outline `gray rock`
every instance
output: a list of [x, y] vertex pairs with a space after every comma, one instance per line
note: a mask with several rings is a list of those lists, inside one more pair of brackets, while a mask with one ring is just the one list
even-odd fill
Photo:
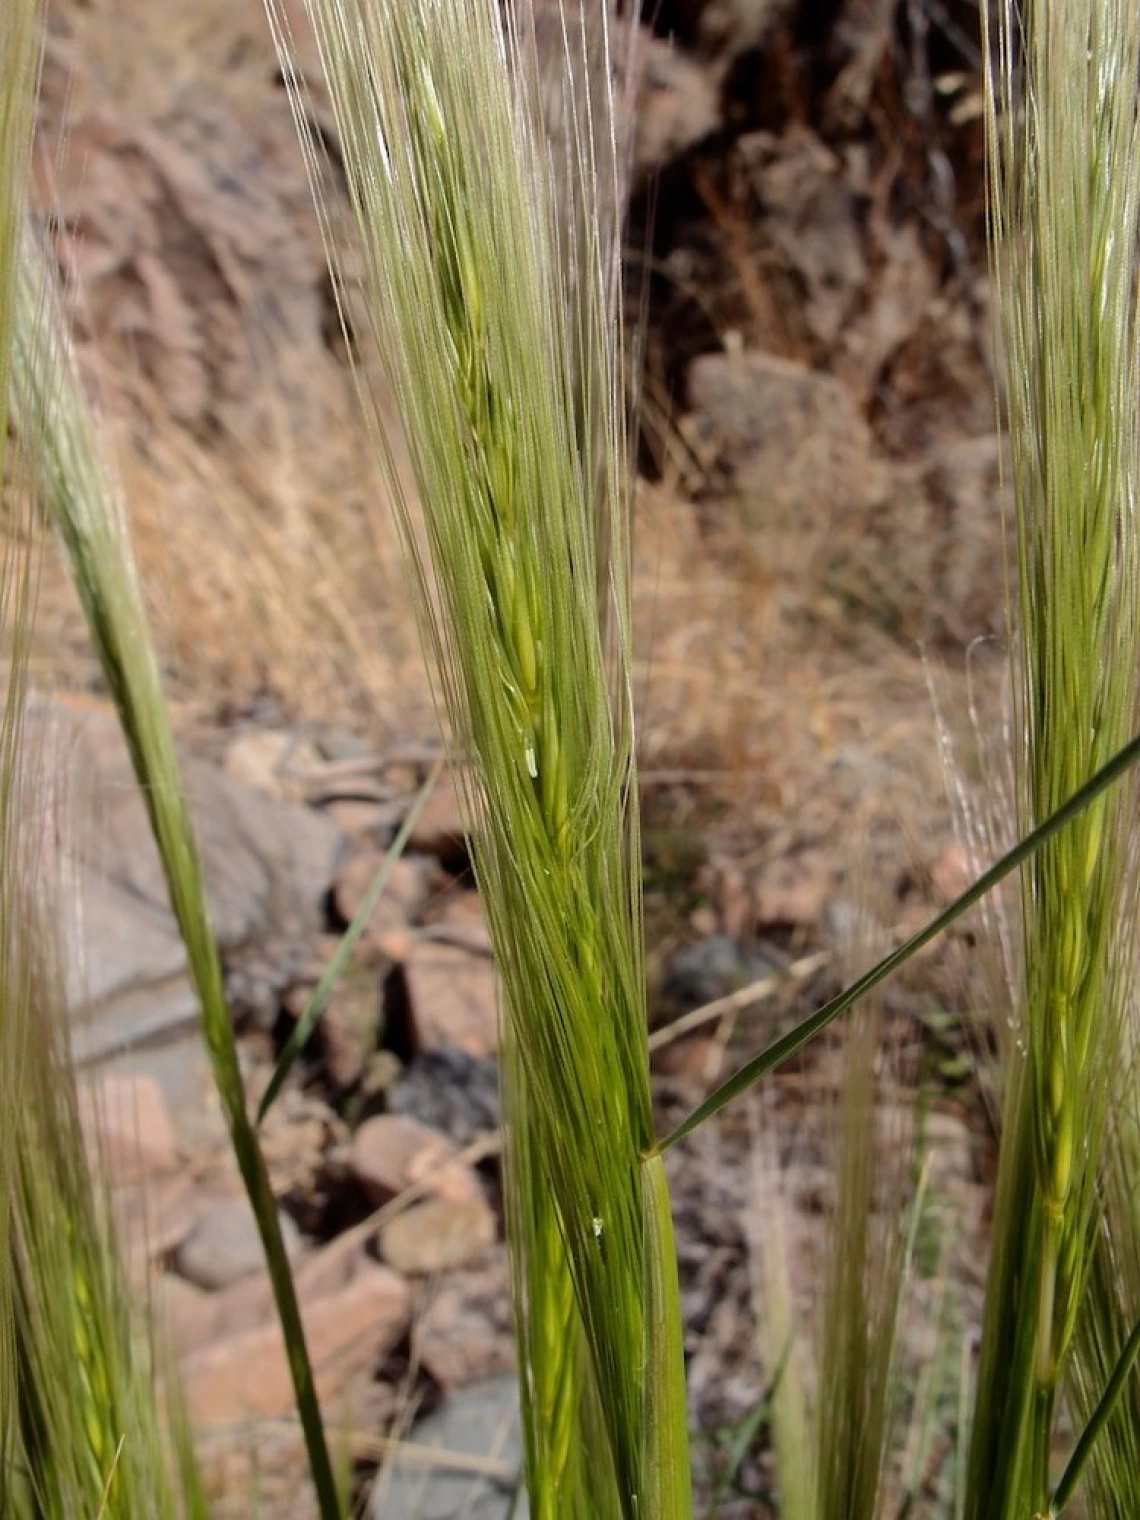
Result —
[[[461, 1515], [470, 1520], [526, 1520], [528, 1509], [525, 1491], [521, 1491], [521, 1438], [519, 1424], [517, 1380], [513, 1374], [480, 1381], [448, 1397], [437, 1410], [416, 1425], [409, 1440], [416, 1449], [431, 1448], [456, 1458], [468, 1454], [484, 1466], [489, 1461], [496, 1464], [496, 1474], [456, 1471], [453, 1466], [435, 1467], [397, 1452], [386, 1475], [377, 1481], [369, 1510], [372, 1520], [454, 1520]], [[514, 1500], [515, 1487], [520, 1487], [518, 1499]]]
[[[87, 1063], [139, 1045], [178, 1037], [196, 1024], [197, 1007], [147, 815], [115, 716], [107, 707], [80, 707], [37, 697], [29, 707], [28, 743], [41, 745], [51, 792], [63, 803], [50, 812], [46, 826], [61, 863], [67, 895], [62, 905], [69, 999], [76, 1014], [75, 1054]], [[214, 766], [190, 757], [184, 761], [183, 773], [204, 870], [212, 918], [229, 974], [247, 988], [245, 1003], [264, 1008], [287, 981], [319, 923], [321, 905], [335, 874], [343, 838], [333, 824], [311, 809], [264, 796]]]
[[165, 1037], [158, 1043], [133, 1047], [108, 1057], [90, 1070], [124, 1079], [146, 1076], [158, 1081], [179, 1141], [185, 1152], [192, 1155], [225, 1144], [227, 1131], [211, 1073], [205, 1043], [197, 1026], [197, 1008], [187, 984], [188, 1017], [195, 1025], [174, 1038]]
[[388, 1107], [391, 1112], [410, 1115], [446, 1135], [459, 1147], [467, 1146], [480, 1134], [497, 1129], [500, 1121], [497, 1068], [494, 1060], [476, 1058], [457, 1048], [442, 1047], [418, 1054], [388, 1091]]
[[759, 528], [817, 527], [846, 512], [864, 510], [881, 499], [890, 483], [887, 468], [876, 452], [872, 433], [851, 391], [841, 381], [793, 361], [760, 351], [701, 355], [689, 369], [689, 388], [694, 424], [701, 447], [714, 451], [740, 497], [748, 526]]
[[680, 951], [671, 960], [663, 983], [663, 994], [670, 1003], [685, 1011], [722, 997], [778, 970], [779, 964], [758, 946], [745, 943], [726, 935], [712, 935]]
[[[211, 1291], [220, 1291], [233, 1283], [262, 1269], [265, 1263], [263, 1247], [249, 1203], [243, 1196], [220, 1200], [204, 1212], [176, 1251], [174, 1265], [179, 1275], [196, 1286]], [[301, 1242], [296, 1226], [289, 1216], [280, 1214], [280, 1221], [287, 1253], [292, 1258], [298, 1254]]]

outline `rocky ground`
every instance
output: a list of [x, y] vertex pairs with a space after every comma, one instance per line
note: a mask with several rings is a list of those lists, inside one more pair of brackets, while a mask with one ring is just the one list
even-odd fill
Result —
[[[647, 313], [636, 576], [647, 911], [660, 1122], [677, 1117], [729, 1067], [956, 892], [968, 868], [946, 803], [934, 711], [960, 741], [967, 784], [985, 775], [967, 736], [970, 703], [986, 730], [1001, 681], [1002, 536], [981, 210], [977, 10], [970, 0], [669, 0], [647, 22], [628, 266]], [[356, 413], [301, 163], [260, 8], [230, 0], [53, 0], [36, 195], [50, 215], [82, 351], [113, 440], [164, 653], [252, 1101], [437, 755], [431, 712], [379, 477]], [[450, 785], [438, 788], [303, 1061], [265, 1124], [265, 1150], [290, 1236], [321, 1392], [363, 1479], [384, 1468], [375, 1515], [501, 1517], [519, 1463], [497, 1157], [495, 975]], [[36, 657], [40, 720], [54, 732], [76, 823], [60, 840], [83, 912], [67, 913], [76, 1035], [137, 1276], [168, 1317], [221, 1513], [248, 1514], [252, 1482], [267, 1513], [297, 1514], [300, 1453], [267, 1285], [205, 1071], [184, 964], [139, 801], [71, 599], [49, 565]], [[783, 1220], [807, 1326], [834, 1187], [827, 1162], [843, 1047], [832, 1038], [673, 1159], [697, 1465], [708, 1493], [727, 1471], [721, 1514], [731, 1520], [771, 1515], [772, 1475], [760, 1409], [772, 1370], [756, 1299], [758, 1239]], [[987, 986], [975, 936], [926, 955], [884, 999], [883, 1134], [900, 1136], [922, 1091], [935, 1218], [904, 1340], [909, 1365], [956, 1364], [973, 1318], [990, 1145], [965, 1017]], [[956, 1395], [953, 1379], [932, 1394], [933, 1434], [897, 1481], [914, 1487], [913, 1515], [943, 1516]], [[758, 982], [764, 990], [692, 1028], [675, 1023], [700, 1005]]]

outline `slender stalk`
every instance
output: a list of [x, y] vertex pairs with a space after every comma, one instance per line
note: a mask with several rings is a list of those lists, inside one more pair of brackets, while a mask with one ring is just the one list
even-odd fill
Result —
[[1072, 1497], [1099, 1440], [1105, 1435], [1107, 1426], [1117, 1407], [1140, 1354], [1140, 1323], [1133, 1329], [1100, 1399], [1077, 1443], [1072, 1455], [1055, 1489], [1050, 1506], [1050, 1515], [1057, 1515], [1065, 1508]]
[[203, 1028], [215, 1081], [236, 1158], [261, 1235], [285, 1342], [313, 1479], [324, 1520], [338, 1520], [341, 1511], [328, 1454], [289, 1263], [284, 1248], [276, 1204], [246, 1103], [216, 941], [210, 924], [201, 870], [180, 778], [174, 740], [141, 590], [137, 580], [122, 509], [96, 441], [92, 419], [80, 387], [61, 314], [32, 239], [27, 235], [21, 252], [11, 407], [19, 427], [36, 441], [34, 461], [42, 494], [63, 547], [118, 714], [153, 831], [202, 1012]]

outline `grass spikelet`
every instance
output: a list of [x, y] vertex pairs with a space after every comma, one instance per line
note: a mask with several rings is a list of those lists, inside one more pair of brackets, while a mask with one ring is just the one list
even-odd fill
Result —
[[[2, 1413], [15, 1407], [15, 1355], [11, 1263], [11, 1205], [15, 1184], [15, 1121], [22, 1076], [22, 1025], [13, 1017], [22, 996], [18, 927], [12, 912], [15, 862], [7, 863], [6, 841], [14, 838], [18, 812], [15, 788], [24, 667], [19, 644], [27, 625], [28, 560], [5, 557], [0, 579], [0, 614], [11, 671], [0, 721], [0, 1077], [0, 1475], [11, 1461], [12, 1424]], [[19, 501], [10, 466], [8, 402], [17, 301], [19, 253], [26, 202], [42, 18], [38, 0], [11, 0], [0, 21], [0, 495], [17, 516]]]
[[88, 1168], [67, 1041], [62, 984], [51, 963], [50, 930], [41, 905], [26, 900], [20, 907], [26, 990], [17, 1016], [26, 1022], [24, 1076], [17, 1117], [18, 1166], [12, 1251], [19, 1371], [18, 1396], [12, 1408], [18, 1422], [18, 1448], [8, 1469], [10, 1515], [66, 1520], [75, 1515], [98, 1514], [132, 1520], [143, 1514], [161, 1520], [181, 1514], [168, 1474], [151, 1357], [128, 1312], [130, 1296], [118, 1263], [104, 1199]]
[[[615, 221], [620, 204], [607, 13], [598, 5], [584, 19], [559, 11], [557, 66], [564, 133], [549, 142], [538, 118], [536, 40], [527, 6], [505, 17], [493, 0], [419, 0], [393, 7], [348, 0], [306, 0], [329, 86], [362, 249], [366, 293], [385, 370], [397, 401], [423, 513], [424, 555], [407, 506], [402, 515], [452, 745], [464, 764], [477, 867], [503, 982], [505, 1112], [532, 1514], [681, 1517], [690, 1507], [671, 1232], [653, 1160], [643, 979], [629, 660], [628, 520]], [[283, 12], [270, 3], [288, 76], [290, 48]]]
[[[998, 53], [988, 81], [994, 272], [1006, 351], [1007, 403], [1018, 536], [1023, 826], [1032, 827], [1084, 781], [1134, 731], [1138, 574], [1135, 511], [1137, 480], [1136, 246], [1140, 15], [1130, 0], [1055, 0], [1022, 8], [1003, 3], [984, 8], [997, 23]], [[1045, 1513], [1049, 1500], [1049, 1455], [1056, 1403], [1092, 1265], [1096, 1186], [1114, 1072], [1121, 1048], [1134, 875], [1128, 846], [1132, 792], [1126, 788], [1100, 799], [1043, 847], [1024, 879], [1025, 982], [1020, 1030], [1007, 1075], [994, 1244], [970, 1467], [969, 1516]]]
[[[1100, 1189], [1101, 1219], [1095, 1237], [1091, 1272], [1074, 1337], [1071, 1371], [1066, 1383], [1077, 1427], [1087, 1426], [1123, 1354], [1130, 1333], [1140, 1321], [1140, 1119], [1136, 1101], [1137, 1072], [1134, 1053], [1122, 1066]], [[1140, 1387], [1134, 1373], [1092, 1452], [1088, 1478], [1092, 1514], [1121, 1520], [1140, 1512]]]

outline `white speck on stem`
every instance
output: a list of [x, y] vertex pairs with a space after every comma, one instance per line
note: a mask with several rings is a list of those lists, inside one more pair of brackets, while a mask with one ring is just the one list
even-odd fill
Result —
[[528, 742], [525, 751], [525, 761], [528, 774], [532, 780], [538, 778], [538, 770], [536, 753], [533, 743]]

